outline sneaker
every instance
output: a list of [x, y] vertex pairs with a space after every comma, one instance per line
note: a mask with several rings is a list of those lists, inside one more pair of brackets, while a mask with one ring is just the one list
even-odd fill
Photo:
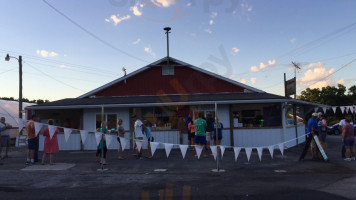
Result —
[[344, 161], [351, 161], [351, 158], [345, 158]]
[[353, 158], [352, 156], [351, 161], [355, 161], [356, 159], [354, 156]]

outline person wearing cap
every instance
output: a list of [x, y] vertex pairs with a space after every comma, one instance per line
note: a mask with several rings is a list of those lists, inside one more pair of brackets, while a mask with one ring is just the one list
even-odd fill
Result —
[[318, 136], [321, 145], [324, 150], [325, 153], [327, 153], [326, 134], [327, 136], [327, 123], [325, 118], [324, 118], [322, 113], [320, 111], [318, 114], [318, 123], [319, 137]]
[[317, 120], [318, 114], [319, 113], [313, 113], [311, 118], [308, 120], [307, 133], [308, 137], [312, 137], [310, 138], [311, 142], [311, 144], [310, 146], [313, 160], [318, 158], [317, 154], [315, 141], [312, 141], [313, 134], [314, 134], [318, 136], [318, 128], [316, 118]]

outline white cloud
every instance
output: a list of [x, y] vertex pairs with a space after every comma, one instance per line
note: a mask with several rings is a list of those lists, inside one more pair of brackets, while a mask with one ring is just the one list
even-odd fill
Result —
[[131, 10], [135, 16], [141, 16], [142, 14], [142, 13], [139, 9], [137, 3], [136, 5], [130, 8], [130, 12]]
[[242, 79], [241, 78], [240, 83], [246, 84], [246, 79]]
[[292, 43], [292, 44], [296, 42], [296, 38], [292, 38], [291, 40], [290, 38], [290, 43]]
[[232, 54], [235, 55], [240, 51], [238, 48], [234, 47], [232, 49], [232, 52], [233, 50]]
[[212, 18], [213, 18], [217, 17], [218, 13], [216, 12], [212, 12], [210, 16]]
[[258, 79], [255, 77], [251, 77], [250, 80], [253, 85], [256, 81]]
[[346, 79], [341, 79], [337, 81], [337, 84], [341, 84], [344, 85], [346, 81], [344, 80]]
[[325, 65], [325, 64], [320, 62], [316, 62], [314, 63], [310, 63], [309, 65], [302, 67], [303, 70], [317, 68], [324, 67]]
[[165, 7], [168, 7], [175, 3], [177, 0], [151, 0], [152, 3], [158, 7], [163, 7], [161, 6]]
[[273, 60], [269, 60], [268, 63], [269, 64], [265, 64], [261, 62], [259, 66], [251, 66], [250, 71], [253, 72], [257, 72], [266, 68], [269, 68], [275, 66], [276, 62], [276, 61], [274, 58]]
[[58, 53], [54, 52], [50, 52], [45, 50], [37, 50], [36, 52], [37, 54], [42, 56], [45, 57], [53, 57], [58, 56]]
[[127, 20], [128, 20], [132, 17], [130, 15], [122, 16], [124, 17], [119, 17], [119, 15], [113, 15], [109, 18], [111, 19], [105, 19], [106, 22], [111, 22], [111, 21], [113, 22], [115, 26], [121, 22]]
[[205, 29], [204, 31], [210, 34], [212, 34], [212, 31], [209, 29]]
[[155, 56], [156, 55], [154, 51], [153, 53], [153, 51], [150, 47], [146, 47], [145, 46], [144, 51], [152, 56]]
[[247, 11], [250, 12], [252, 11], [252, 6], [250, 7], [248, 7]]
[[185, 5], [188, 7], [189, 7], [193, 4], [190, 2], [189, 2]]
[[214, 22], [215, 21], [211, 19], [209, 22], [209, 23], [211, 26]]
[[60, 68], [66, 69], [71, 68], [65, 65], [60, 65], [59, 68]]
[[[335, 70], [334, 68], [330, 69], [329, 70], [322, 66], [320, 67], [316, 67], [312, 69], [308, 69], [304, 74], [303, 77], [298, 79], [297, 82], [300, 85], [308, 87], [312, 89], [315, 88], [320, 88], [325, 87], [329, 85], [335, 85], [336, 83], [334, 80], [332, 75]], [[344, 81], [342, 78], [341, 80], [337, 81], [342, 83]], [[324, 78], [327, 77], [326, 79]]]
[[141, 40], [139, 37], [137, 40], [133, 42], [134, 45], [138, 44]]

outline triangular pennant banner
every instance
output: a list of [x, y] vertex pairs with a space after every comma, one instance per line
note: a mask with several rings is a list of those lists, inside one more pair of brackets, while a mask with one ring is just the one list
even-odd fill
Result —
[[127, 143], [127, 139], [123, 137], [120, 137], [120, 142], [121, 144], [122, 150], [123, 152], [125, 148]]
[[188, 145], [179, 145], [179, 147], [181, 151], [183, 159], [184, 159], [188, 148]]
[[198, 159], [199, 159], [203, 149], [203, 146], [199, 145], [195, 145], [195, 147]]
[[235, 161], [237, 161], [237, 159], [241, 150], [241, 148], [239, 147], [234, 147]]
[[281, 152], [282, 156], [284, 153], [284, 144], [282, 142], [280, 145], [279, 143], [279, 148]]
[[346, 108], [345, 106], [345, 111], [347, 115], [349, 111], [349, 109], [348, 105]]
[[336, 108], [338, 107], [333, 106], [332, 109], [335, 115], [336, 111]]
[[38, 135], [43, 125], [43, 124], [38, 122], [34, 122], [35, 130], [36, 137]]
[[274, 147], [275, 146], [268, 146], [268, 149], [270, 153], [272, 159], [273, 159]]
[[49, 133], [50, 135], [50, 139], [52, 139], [53, 135], [54, 135], [57, 128], [55, 127], [57, 126], [49, 125], [48, 126]]
[[327, 108], [327, 107], [323, 107], [323, 112], [325, 116]]
[[317, 112], [318, 111], [318, 107], [315, 107], [314, 110], [314, 112]]
[[84, 144], [88, 134], [88, 131], [84, 130], [80, 130], [81, 137], [82, 143], [83, 144]]
[[225, 150], [225, 146], [221, 146], [220, 144], [221, 154], [221, 158], [222, 160]]
[[212, 152], [214, 158], [216, 161], [217, 153], [217, 146], [210, 146], [210, 148]]
[[172, 148], [173, 148], [173, 144], [164, 143], [165, 148], [166, 152], [166, 154], [167, 158], [168, 158]]
[[356, 105], [354, 108], [354, 113], [356, 113]]
[[261, 161], [261, 160], [263, 149], [262, 147], [257, 147], [257, 149], [256, 147], [257, 151], [260, 161]]
[[247, 156], [248, 162], [250, 160], [251, 152], [252, 152], [252, 148], [245, 148], [245, 151]]
[[142, 141], [140, 140], [136, 140], [136, 144], [137, 146], [138, 152], [141, 152], [142, 145]]
[[159, 144], [159, 142], [150, 142], [150, 144], [152, 155], [153, 156]]
[[26, 121], [20, 118], [18, 118], [18, 124], [19, 126], [18, 129], [20, 133], [25, 126]]
[[71, 133], [72, 133], [72, 129], [68, 128], [64, 128], [64, 133], [65, 141], [67, 142], [69, 138]]
[[97, 147], [99, 144], [101, 139], [102, 133], [100, 132], [95, 132], [95, 136]]
[[106, 145], [108, 149], [114, 137], [113, 135], [105, 134], [106, 144]]
[[352, 114], [354, 113], [354, 111], [353, 106], [349, 106], [349, 109]]
[[340, 106], [340, 107], [342, 114], [344, 113], [345, 109], [345, 107], [344, 106]]

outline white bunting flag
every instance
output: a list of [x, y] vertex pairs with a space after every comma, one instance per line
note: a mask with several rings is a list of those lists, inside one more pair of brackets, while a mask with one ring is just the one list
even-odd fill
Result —
[[333, 106], [332, 109], [335, 115], [336, 111], [336, 108], [338, 107]]
[[282, 142], [280, 145], [279, 143], [279, 148], [281, 152], [282, 156], [284, 153], [284, 144]]
[[195, 147], [198, 159], [199, 159], [203, 149], [203, 146], [199, 145], [195, 145]]
[[345, 109], [345, 107], [344, 106], [340, 106], [340, 107], [342, 114], [344, 113]]
[[26, 121], [20, 118], [18, 118], [18, 124], [19, 126], [18, 129], [20, 133], [25, 126], [26, 122]]
[[102, 134], [101, 132], [95, 132], [95, 137], [97, 146], [98, 146], [101, 140]]
[[125, 148], [127, 143], [127, 139], [123, 137], [118, 137], [120, 138], [121, 148], [122, 146], [122, 150], [123, 152]]
[[159, 144], [159, 142], [150, 142], [150, 144], [152, 155], [153, 156]]
[[217, 153], [217, 146], [210, 146], [210, 148], [212, 152], [214, 158], [216, 161]]
[[268, 146], [268, 149], [270, 153], [272, 159], [273, 159], [274, 147], [275, 146]]
[[179, 145], [179, 147], [181, 151], [183, 159], [184, 159], [188, 148], [188, 145]]
[[72, 132], [72, 129], [68, 128], [64, 128], [64, 133], [65, 141], [67, 142]]
[[352, 114], [354, 113], [354, 111], [353, 106], [349, 106], [349, 109]]
[[222, 160], [225, 150], [225, 146], [221, 146], [220, 144], [221, 154], [221, 158]]
[[84, 144], [88, 134], [88, 131], [84, 130], [80, 130], [81, 137], [82, 143], [83, 144]]
[[52, 125], [48, 125], [49, 135], [50, 135], [50, 139], [52, 139], [53, 135], [54, 135], [57, 128], [57, 127]]
[[318, 107], [315, 107], [314, 110], [314, 112], [317, 112], [318, 111]]
[[136, 140], [136, 144], [137, 146], [138, 152], [141, 152], [142, 144], [142, 140]]
[[106, 134], [105, 133], [106, 145], [108, 149], [111, 143], [114, 138], [114, 135]]
[[248, 162], [249, 162], [252, 151], [252, 148], [245, 148], [245, 151], [247, 156]]
[[346, 105], [345, 110], [346, 114], [350, 113], [349, 112], [349, 107], [347, 106]]
[[238, 157], [241, 150], [241, 148], [239, 147], [234, 147], [235, 161], [236, 162]]
[[327, 108], [327, 107], [323, 107], [323, 112], [325, 116]]
[[43, 124], [38, 122], [34, 122], [35, 130], [36, 137], [38, 135], [43, 125]]
[[167, 158], [168, 158], [171, 151], [173, 147], [173, 144], [165, 143], [164, 143], [166, 154]]
[[257, 151], [260, 161], [261, 161], [263, 149], [263, 147], [257, 147], [257, 149], [256, 147]]

